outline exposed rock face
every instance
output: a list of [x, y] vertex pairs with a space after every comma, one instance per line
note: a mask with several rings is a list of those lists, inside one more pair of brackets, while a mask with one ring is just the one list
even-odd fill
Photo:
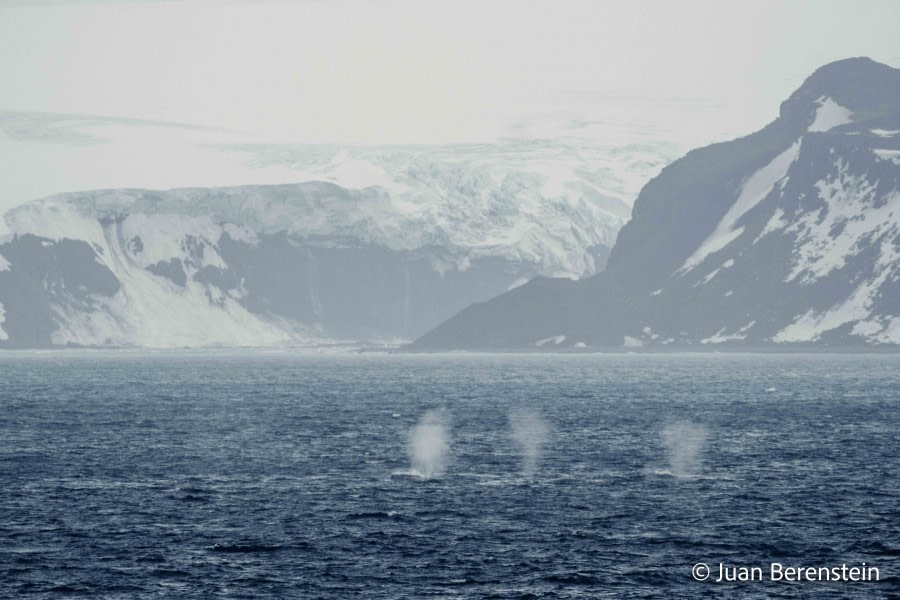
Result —
[[810, 345], [841, 347], [900, 344], [900, 71], [862, 57], [829, 64], [816, 71], [781, 107], [780, 117], [762, 130], [743, 138], [694, 150], [667, 167], [641, 190], [630, 222], [620, 231], [605, 272], [578, 282], [542, 279], [533, 281], [494, 300], [471, 307], [415, 342], [412, 349], [563, 347], [579, 346], [620, 347], [806, 347]]

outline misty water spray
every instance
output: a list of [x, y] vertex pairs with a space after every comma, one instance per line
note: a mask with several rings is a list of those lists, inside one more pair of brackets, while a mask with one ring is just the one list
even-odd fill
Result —
[[678, 477], [687, 477], [691, 475], [698, 469], [700, 462], [700, 456], [707, 437], [707, 431], [705, 427], [699, 424], [687, 422], [676, 422], [665, 427], [661, 433], [662, 440], [667, 449], [671, 473]]
[[509, 414], [509, 421], [513, 438], [518, 445], [522, 454], [522, 470], [525, 477], [532, 478], [537, 471], [542, 450], [547, 438], [548, 429], [546, 424], [538, 413], [532, 410], [516, 410]]
[[446, 418], [442, 411], [432, 410], [425, 413], [417, 424], [410, 432], [408, 443], [408, 452], [413, 472], [424, 479], [432, 479], [441, 476], [445, 471], [449, 457], [450, 442]]

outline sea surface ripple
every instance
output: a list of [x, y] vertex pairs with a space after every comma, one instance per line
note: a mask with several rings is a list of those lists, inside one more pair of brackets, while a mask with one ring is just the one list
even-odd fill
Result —
[[[205, 598], [886, 598], [900, 593], [900, 357], [887, 355], [308, 355], [285, 352], [4, 353], [0, 363], [0, 597]], [[774, 562], [807, 566], [874, 565], [881, 581], [861, 583], [695, 582], [690, 573], [695, 563], [759, 566]], [[411, 471], [409, 435], [428, 411], [441, 415], [447, 463], [428, 480]], [[540, 426], [541, 439], [528, 445], [529, 434], [510, 430], [521, 411]]]

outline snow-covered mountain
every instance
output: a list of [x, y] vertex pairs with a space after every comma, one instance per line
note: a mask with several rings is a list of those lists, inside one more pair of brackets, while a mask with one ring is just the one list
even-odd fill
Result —
[[471, 307], [414, 343], [415, 349], [541, 347], [805, 347], [810, 346], [857, 347], [900, 345], [900, 71], [862, 57], [829, 64], [816, 71], [781, 107], [779, 118], [754, 135], [692, 151], [666, 168], [643, 188], [634, 206], [633, 218], [621, 231], [605, 272], [579, 282], [537, 279], [494, 300]]
[[348, 152], [279, 149], [275, 162], [290, 162], [310, 183], [155, 191], [125, 189], [63, 194], [14, 208], [4, 216], [11, 234], [0, 242], [0, 347], [41, 347], [55, 345], [159, 347], [202, 346], [265, 346], [367, 341], [394, 342], [413, 339], [470, 304], [491, 298], [536, 276], [580, 278], [601, 271], [618, 232], [630, 214], [629, 197], [635, 172], [656, 173], [665, 162], [665, 154], [640, 146], [618, 152], [619, 160], [632, 166], [622, 177], [605, 174], [603, 165], [592, 168], [568, 145], [509, 141], [506, 156], [496, 156], [497, 148], [469, 147], [423, 152], [412, 147]]

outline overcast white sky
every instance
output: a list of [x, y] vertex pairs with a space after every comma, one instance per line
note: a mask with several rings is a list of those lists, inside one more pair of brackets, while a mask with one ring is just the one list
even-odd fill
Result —
[[895, 0], [734, 1], [718, 0], [673, 1], [521, 0], [236, 2], [11, 1], [0, 10], [0, 109], [79, 113], [185, 122], [236, 128], [296, 142], [377, 143], [476, 141], [496, 135], [501, 124], [510, 118], [552, 107], [562, 94], [585, 90], [601, 94], [720, 100], [732, 104], [736, 117], [757, 125], [772, 118], [779, 102], [815, 68], [835, 59], [863, 55], [900, 67], [900, 3]]
[[[896, 0], [677, 0], [490, 0], [176, 1], [0, 0], [0, 111], [31, 111], [123, 117], [217, 126], [242, 131], [269, 142], [356, 144], [431, 144], [490, 141], [509, 134], [512, 122], [536, 113], [585, 110], [607, 120], [621, 138], [623, 124], [653, 123], [662, 136], [687, 145], [750, 132], [776, 117], [778, 104], [821, 64], [861, 54], [900, 68], [900, 3]], [[52, 177], [46, 163], [52, 158], [57, 166], [71, 159], [43, 152], [41, 142], [11, 143], [8, 137], [0, 155], [14, 163], [0, 189], [0, 210], [33, 194], [80, 183], [62, 178], [43, 187], [31, 185], [35, 178]], [[89, 160], [76, 168], [91, 169]]]

